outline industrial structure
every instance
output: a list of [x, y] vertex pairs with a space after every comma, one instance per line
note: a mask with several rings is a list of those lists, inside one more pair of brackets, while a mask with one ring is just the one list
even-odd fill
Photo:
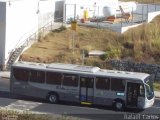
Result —
[[78, 0], [65, 0], [64, 3], [65, 3], [64, 16], [65, 21], [69, 21], [71, 19], [81, 19], [86, 18], [84, 19], [91, 18], [106, 18], [106, 20], [111, 18], [116, 19], [117, 16], [122, 16], [122, 17], [126, 15], [131, 16], [131, 12], [135, 11], [137, 7], [135, 2], [121, 2], [117, 0], [90, 0], [85, 3], [82, 2]]

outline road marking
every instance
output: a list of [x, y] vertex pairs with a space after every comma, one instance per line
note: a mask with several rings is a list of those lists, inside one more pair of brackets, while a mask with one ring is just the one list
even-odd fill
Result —
[[5, 108], [9, 109], [13, 109], [24, 110], [25, 111], [26, 110], [30, 110], [35, 108], [36, 107], [37, 107], [43, 103], [34, 102], [28, 101], [18, 100], [16, 101], [5, 107]]

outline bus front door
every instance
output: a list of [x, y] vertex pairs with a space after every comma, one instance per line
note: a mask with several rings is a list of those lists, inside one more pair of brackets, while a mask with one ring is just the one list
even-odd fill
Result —
[[138, 85], [138, 83], [134, 83], [128, 82], [127, 85], [127, 97], [126, 95], [127, 99], [127, 106], [136, 107], [137, 107], [138, 99], [139, 83]]
[[79, 96], [81, 104], [92, 104], [93, 103], [94, 91], [94, 78], [88, 77], [80, 77], [80, 92]]

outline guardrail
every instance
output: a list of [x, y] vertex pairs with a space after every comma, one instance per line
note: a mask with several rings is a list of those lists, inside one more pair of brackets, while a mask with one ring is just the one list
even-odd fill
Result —
[[[42, 27], [41, 28], [37, 28], [36, 32], [32, 33], [32, 34], [22, 41], [20, 40], [19, 44], [18, 42], [17, 45], [13, 48], [15, 48], [19, 47], [23, 45], [28, 46], [30, 41], [36, 41], [40, 39], [40, 37], [43, 37], [48, 33], [46, 32], [57, 28], [57, 27], [54, 26], [58, 24], [54, 22], [62, 19], [64, 18], [59, 18], [57, 19], [52, 20], [47, 23]], [[59, 27], [64, 24], [62, 23], [64, 22], [59, 22], [58, 21], [59, 25], [58, 27]]]
[[57, 18], [59, 19], [54, 20], [56, 19], [50, 21], [50, 22], [47, 23], [42, 27], [38, 29], [37, 30], [37, 31], [33, 33], [25, 39], [23, 41], [19, 40], [19, 41], [11, 52], [8, 58], [7, 65], [6, 64], [6, 69], [10, 69], [11, 64], [13, 64], [16, 60], [17, 59], [18, 59], [20, 55], [23, 51], [23, 49], [24, 49], [30, 45], [46, 36], [47, 33], [48, 35], [48, 32], [54, 29], [58, 29], [59, 27], [63, 26], [63, 22], [56, 23], [53, 21], [58, 21], [62, 19], [63, 18]]

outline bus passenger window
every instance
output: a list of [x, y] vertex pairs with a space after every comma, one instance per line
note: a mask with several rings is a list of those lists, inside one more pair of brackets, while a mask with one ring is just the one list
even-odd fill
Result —
[[96, 88], [99, 89], [105, 90], [109, 90], [110, 86], [110, 79], [109, 78], [97, 77], [96, 80]]
[[47, 72], [46, 75], [46, 83], [49, 84], [61, 85], [62, 78], [62, 74], [60, 73], [51, 72]]
[[64, 74], [63, 85], [67, 86], [71, 86], [76, 87], [78, 86], [78, 80], [76, 75], [74, 75]]
[[43, 71], [39, 71], [38, 70], [37, 75], [38, 82], [44, 83], [45, 81], [45, 72]]
[[81, 87], [92, 88], [94, 87], [94, 79], [89, 77], [81, 77], [80, 80], [80, 85]]
[[124, 91], [125, 89], [125, 80], [117, 78], [111, 78], [111, 90], [116, 91]]
[[41, 71], [31, 70], [30, 73], [30, 81], [32, 82], [43, 83], [45, 80], [45, 72]]
[[13, 71], [13, 76], [14, 76], [16, 80], [23, 81], [28, 81], [29, 77], [29, 71], [26, 69], [18, 68], [14, 68]]

